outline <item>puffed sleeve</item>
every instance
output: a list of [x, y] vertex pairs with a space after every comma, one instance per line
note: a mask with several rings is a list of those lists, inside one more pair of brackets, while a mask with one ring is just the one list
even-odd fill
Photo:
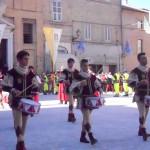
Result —
[[101, 84], [99, 80], [97, 78], [95, 81], [94, 87], [95, 85], [95, 89], [100, 89], [101, 88]]
[[80, 87], [81, 85], [81, 81], [74, 81], [71, 85], [69, 89], [69, 90], [71, 93], [75, 91], [77, 88], [82, 88]]
[[135, 88], [137, 85], [139, 81], [137, 74], [133, 72], [132, 71], [129, 75], [128, 83], [130, 87]]
[[13, 80], [14, 82], [13, 76], [9, 74], [8, 73], [5, 77], [4, 75], [4, 79], [2, 81], [2, 86], [4, 91], [11, 92], [11, 90], [12, 90], [14, 85], [13, 84]]

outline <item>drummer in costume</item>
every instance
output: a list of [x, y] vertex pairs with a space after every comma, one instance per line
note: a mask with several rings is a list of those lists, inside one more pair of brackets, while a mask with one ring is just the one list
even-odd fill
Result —
[[10, 92], [9, 102], [10, 106], [11, 107], [13, 112], [14, 122], [15, 131], [17, 139], [16, 150], [26, 150], [25, 144], [24, 143], [24, 139], [25, 131], [27, 123], [28, 118], [28, 114], [26, 113], [21, 112], [19, 109], [20, 100], [23, 98], [32, 99], [32, 92], [37, 92], [38, 90], [38, 81], [37, 81], [34, 73], [30, 72], [28, 72], [28, 67], [29, 57], [29, 53], [24, 50], [21, 51], [17, 53], [17, 59], [18, 63], [17, 66], [10, 70], [8, 72], [4, 79], [3, 83], [3, 87], [6, 91]]
[[68, 68], [63, 70], [61, 76], [59, 80], [60, 83], [64, 83], [64, 94], [68, 93], [66, 94], [68, 94], [69, 106], [68, 121], [69, 122], [75, 122], [76, 120], [73, 110], [74, 106], [74, 99], [73, 95], [69, 92], [69, 88], [76, 75], [76, 73], [77, 75], [79, 71], [75, 69], [74, 70], [74, 66], [75, 60], [73, 58], [69, 58], [67, 62], [68, 66]]
[[130, 85], [133, 89], [134, 88], [135, 93], [133, 101], [137, 103], [137, 105], [139, 113], [139, 127], [138, 136], [142, 136], [145, 142], [150, 134], [147, 133], [146, 128], [145, 126], [147, 117], [149, 110], [149, 106], [146, 106], [144, 102], [144, 99], [147, 94], [148, 79], [147, 76], [148, 78], [147, 58], [145, 53], [139, 53], [137, 57], [139, 64], [139, 66], [132, 70], [129, 76], [129, 87]]
[[[80, 108], [83, 116], [82, 129], [81, 133], [80, 142], [85, 143], [89, 143], [89, 141], [90, 139], [90, 142], [92, 145], [96, 143], [97, 143], [97, 139], [94, 138], [91, 128], [91, 114], [93, 109], [88, 107], [87, 108], [86, 101], [86, 97], [91, 96], [100, 96], [100, 92], [101, 85], [99, 81], [98, 80], [95, 75], [91, 74], [88, 70], [89, 64], [88, 66], [88, 61], [87, 59], [83, 59], [80, 64], [81, 66], [81, 70], [76, 78], [76, 82], [73, 82], [70, 88], [70, 91], [75, 94], [78, 98], [78, 108]], [[89, 140], [87, 139], [86, 135], [88, 134]]]

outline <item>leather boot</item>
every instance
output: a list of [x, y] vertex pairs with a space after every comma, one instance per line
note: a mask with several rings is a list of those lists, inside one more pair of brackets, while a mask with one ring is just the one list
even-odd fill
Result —
[[143, 131], [141, 127], [139, 127], [138, 136], [142, 136], [143, 135]]
[[92, 133], [87, 134], [89, 135], [89, 137], [91, 144], [92, 145], [96, 144], [98, 142], [97, 139], [94, 138]]
[[24, 141], [19, 141], [21, 142], [18, 142], [16, 146], [16, 150], [27, 150], [25, 147]]
[[91, 143], [87, 140], [86, 136], [86, 132], [81, 132], [80, 142], [83, 143]]
[[68, 116], [68, 122], [75, 122], [76, 120], [74, 113], [69, 113]]
[[147, 141], [148, 135], [146, 132], [146, 128], [141, 128], [141, 132], [144, 134], [142, 134], [144, 142], [145, 141]]

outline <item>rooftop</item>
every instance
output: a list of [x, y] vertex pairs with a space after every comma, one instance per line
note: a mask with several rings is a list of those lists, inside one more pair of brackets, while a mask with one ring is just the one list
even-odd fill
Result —
[[128, 10], [140, 12], [145, 13], [149, 13], [150, 10], [146, 9], [142, 9], [131, 6], [127, 5], [122, 5], [122, 8]]

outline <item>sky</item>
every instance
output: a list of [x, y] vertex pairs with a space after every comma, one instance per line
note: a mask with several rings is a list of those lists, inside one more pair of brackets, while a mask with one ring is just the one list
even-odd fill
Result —
[[135, 6], [139, 8], [143, 8], [150, 9], [150, 0], [128, 0], [128, 4], [132, 6]]

